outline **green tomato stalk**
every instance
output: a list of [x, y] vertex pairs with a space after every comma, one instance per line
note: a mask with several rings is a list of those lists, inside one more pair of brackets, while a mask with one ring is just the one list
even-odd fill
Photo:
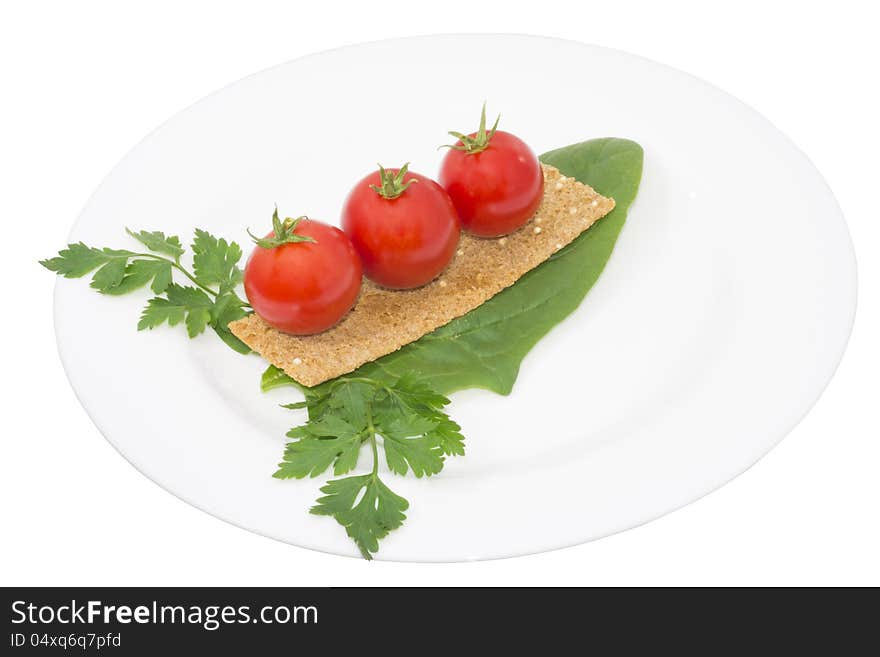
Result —
[[381, 185], [370, 185], [370, 188], [385, 199], [392, 200], [397, 198], [402, 195], [411, 184], [419, 182], [414, 178], [404, 181], [404, 178], [408, 171], [409, 162], [407, 162], [395, 173], [387, 171], [381, 164], [378, 165]]
[[461, 143], [457, 144], [441, 146], [465, 152], [469, 154], [473, 154], [481, 152], [487, 148], [497, 129], [500, 118], [500, 113], [490, 131], [486, 131], [486, 105], [484, 101], [482, 109], [480, 122], [478, 130], [473, 137], [459, 132], [449, 131], [449, 134], [457, 138]]

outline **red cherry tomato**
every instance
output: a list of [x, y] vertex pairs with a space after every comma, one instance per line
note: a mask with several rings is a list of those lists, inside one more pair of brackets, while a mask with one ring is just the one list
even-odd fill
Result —
[[[353, 306], [358, 296], [362, 278], [361, 263], [350, 241], [342, 231], [337, 228], [315, 221], [306, 219], [277, 222], [277, 212], [274, 221], [276, 229], [258, 242], [247, 263], [244, 274], [244, 284], [246, 295], [255, 312], [269, 324], [279, 330], [296, 335], [305, 335], [321, 332], [336, 324]], [[299, 241], [310, 238], [314, 241]]]
[[382, 169], [367, 176], [354, 187], [346, 200], [342, 215], [342, 226], [361, 258], [366, 276], [382, 286], [395, 289], [407, 289], [424, 285], [440, 274], [453, 257], [460, 234], [459, 220], [451, 200], [442, 187], [427, 177], [408, 171], [406, 165], [400, 169]]
[[458, 213], [464, 230], [481, 237], [496, 237], [510, 233], [523, 225], [534, 215], [542, 200], [544, 183], [543, 173], [537, 157], [525, 143], [514, 135], [493, 128], [487, 133], [485, 129], [485, 110], [484, 106], [480, 130], [469, 135], [452, 134], [460, 139], [449, 151], [442, 162], [439, 180], [450, 196]]

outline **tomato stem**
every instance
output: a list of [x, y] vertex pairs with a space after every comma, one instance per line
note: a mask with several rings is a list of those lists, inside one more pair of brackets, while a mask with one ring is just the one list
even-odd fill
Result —
[[404, 181], [404, 178], [408, 171], [409, 162], [407, 162], [396, 172], [386, 170], [381, 164], [378, 165], [381, 185], [370, 185], [371, 189], [384, 198], [391, 200], [397, 198], [405, 192], [411, 184], [419, 182], [414, 178]]
[[256, 237], [248, 228], [247, 232], [254, 242], [261, 248], [270, 249], [286, 244], [305, 242], [317, 242], [312, 237], [296, 234], [295, 231], [300, 221], [308, 217], [302, 216], [295, 218], [288, 217], [282, 222], [279, 217], [276, 205], [272, 218], [273, 228], [273, 236], [264, 238]]
[[490, 131], [486, 131], [486, 103], [484, 102], [482, 109], [480, 122], [478, 131], [471, 136], [459, 132], [449, 131], [449, 134], [457, 138], [460, 143], [441, 146], [441, 148], [446, 147], [472, 154], [479, 153], [487, 148], [497, 129], [500, 118], [500, 113]]

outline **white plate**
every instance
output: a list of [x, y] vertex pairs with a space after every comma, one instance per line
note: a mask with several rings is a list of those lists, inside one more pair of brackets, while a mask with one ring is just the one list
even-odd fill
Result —
[[[464, 426], [468, 453], [428, 480], [390, 476], [392, 488], [412, 502], [406, 524], [383, 541], [377, 558], [420, 561], [485, 559], [530, 553], [576, 544], [644, 523], [700, 497], [748, 468], [797, 424], [823, 391], [844, 351], [856, 307], [856, 271], [851, 242], [838, 206], [821, 176], [802, 153], [764, 118], [731, 96], [685, 73], [624, 53], [571, 42], [530, 37], [473, 35], [417, 38], [358, 45], [303, 58], [239, 81], [173, 117], [130, 152], [99, 187], [69, 237], [99, 246], [130, 246], [123, 226], [176, 233], [186, 240], [196, 226], [248, 244], [245, 227], [265, 228], [274, 202], [285, 212], [336, 222], [348, 186], [379, 162], [392, 166], [410, 160], [416, 172], [436, 173], [448, 130], [472, 128], [485, 98], [491, 114], [501, 111], [503, 128], [519, 134], [539, 152], [594, 137], [615, 136], [637, 140], [646, 150], [642, 187], [607, 269], [579, 309], [541, 341], [525, 360], [515, 389], [508, 398], [477, 390], [454, 393], [451, 414]], [[56, 291], [56, 331], [62, 358], [74, 389], [101, 432], [136, 468], [178, 497], [228, 522], [296, 545], [346, 555], [357, 555], [355, 547], [334, 520], [307, 514], [323, 480], [279, 481], [270, 477], [295, 416], [276, 404], [299, 396], [293, 389], [260, 394], [261, 358], [236, 355], [210, 333], [190, 342], [179, 327], [138, 333], [134, 326], [148, 292], [117, 298], [96, 295], [83, 280], [59, 280]]]

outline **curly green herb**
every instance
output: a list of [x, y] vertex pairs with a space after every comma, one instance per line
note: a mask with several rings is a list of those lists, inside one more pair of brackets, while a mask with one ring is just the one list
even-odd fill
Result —
[[290, 430], [286, 436], [295, 439], [287, 444], [282, 462], [273, 476], [279, 479], [317, 477], [332, 466], [334, 476], [346, 475], [357, 467], [361, 448], [368, 444], [372, 455], [372, 468], [369, 473], [331, 480], [320, 489], [324, 495], [310, 511], [315, 514], [332, 516], [344, 527], [367, 560], [378, 550], [378, 541], [403, 524], [409, 503], [391, 491], [379, 476], [379, 445], [384, 453], [386, 464], [394, 474], [404, 475], [411, 471], [416, 477], [435, 475], [442, 470], [446, 457], [464, 454], [464, 439], [459, 426], [442, 410], [450, 401], [408, 373], [390, 384], [362, 377], [340, 377], [316, 393], [305, 389], [305, 401], [284, 406], [291, 409], [307, 408], [308, 421]]
[[[210, 326], [227, 345], [239, 353], [250, 353], [250, 349], [229, 331], [228, 324], [247, 315], [251, 307], [235, 293], [235, 288], [242, 282], [242, 270], [237, 266], [243, 254], [238, 244], [217, 238], [204, 230], [196, 229], [192, 247], [193, 272], [189, 271], [180, 261], [185, 252], [177, 236], [167, 236], [159, 231], [126, 231], [153, 253], [90, 247], [81, 242], [70, 244], [55, 257], [41, 261], [41, 265], [67, 278], [80, 278], [94, 271], [90, 286], [101, 293], [111, 295], [126, 294], [150, 284], [151, 291], [157, 295], [147, 302], [137, 326], [138, 330], [151, 329], [166, 323], [171, 326], [183, 323], [190, 338], [196, 337]], [[172, 282], [175, 271], [195, 285], [185, 286]]]

